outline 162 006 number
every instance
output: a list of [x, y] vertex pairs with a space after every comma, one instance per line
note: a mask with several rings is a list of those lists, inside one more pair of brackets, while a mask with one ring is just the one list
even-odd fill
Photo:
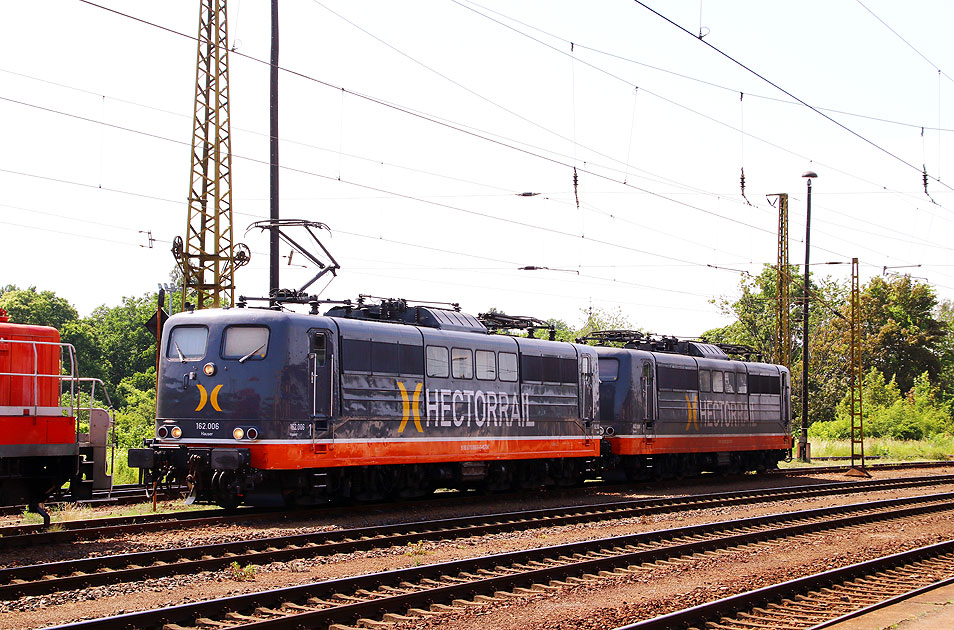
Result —
[[196, 430], [217, 430], [220, 428], [220, 424], [217, 422], [196, 422]]

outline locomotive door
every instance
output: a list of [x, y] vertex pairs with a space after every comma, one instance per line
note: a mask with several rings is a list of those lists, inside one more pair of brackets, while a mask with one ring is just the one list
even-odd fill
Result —
[[580, 392], [581, 394], [581, 417], [585, 422], [585, 426], [590, 427], [594, 418], [594, 403], [593, 378], [591, 366], [591, 357], [587, 355], [580, 355], [580, 378], [582, 385]]
[[652, 440], [656, 434], [656, 403], [654, 373], [654, 367], [652, 361], [648, 360], [644, 360], [642, 364], [642, 374], [640, 378], [642, 398], [644, 405], [644, 434], [647, 440]]
[[309, 359], [311, 375], [312, 393], [312, 416], [313, 427], [312, 436], [314, 440], [333, 438], [333, 426], [331, 420], [334, 412], [335, 384], [335, 367], [334, 336], [331, 331], [320, 329], [310, 331], [310, 348]]

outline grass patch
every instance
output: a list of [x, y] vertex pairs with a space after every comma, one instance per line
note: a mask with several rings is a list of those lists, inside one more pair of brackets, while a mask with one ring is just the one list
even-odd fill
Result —
[[[878, 456], [880, 461], [887, 463], [893, 461], [929, 461], [950, 459], [954, 451], [954, 436], [937, 436], [921, 440], [902, 440], [890, 438], [865, 438], [864, 443], [865, 457]], [[812, 458], [829, 457], [851, 457], [851, 442], [847, 440], [832, 440], [809, 438]], [[791, 465], [805, 465], [793, 459]], [[821, 465], [829, 465], [831, 462], [817, 462]]]
[[139, 483], [139, 468], [131, 468], [128, 466], [127, 449], [121, 448], [115, 448], [115, 457], [113, 461], [113, 468], [112, 472], [114, 485], [131, 484], [135, 484]]
[[227, 567], [226, 572], [229, 578], [235, 581], [254, 581], [257, 568], [255, 565], [250, 564], [243, 567], [236, 561]]

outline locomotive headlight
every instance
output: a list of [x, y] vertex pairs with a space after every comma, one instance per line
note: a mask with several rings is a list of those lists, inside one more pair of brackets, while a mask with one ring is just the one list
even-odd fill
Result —
[[252, 427], [248, 429], [246, 433], [246, 437], [251, 440], [254, 440], [258, 438], [258, 431], [256, 428]]
[[171, 428], [170, 434], [173, 439], [178, 439], [182, 437], [182, 431], [180, 427], [176, 426], [175, 426]]
[[243, 429], [239, 427], [235, 427], [237, 428], [233, 429], [232, 435], [235, 440], [242, 440], [245, 435], [245, 433]]
[[214, 363], [210, 362], [203, 365], [203, 372], [205, 375], [210, 377], [215, 375], [216, 371], [216, 367]]
[[156, 430], [157, 437], [161, 439], [165, 439], [168, 435], [168, 428], [165, 426], [161, 426]]

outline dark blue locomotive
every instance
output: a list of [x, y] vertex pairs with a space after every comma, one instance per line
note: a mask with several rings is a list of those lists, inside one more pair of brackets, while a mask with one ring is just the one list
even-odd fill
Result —
[[633, 478], [697, 473], [703, 470], [756, 470], [775, 466], [791, 449], [788, 372], [779, 366], [730, 360], [720, 349], [702, 344], [661, 347], [603, 347], [493, 334], [478, 319], [453, 309], [409, 305], [399, 299], [372, 305], [340, 306], [321, 316], [276, 310], [244, 308], [199, 311], [172, 316], [163, 329], [160, 354], [156, 439], [146, 448], [129, 450], [129, 464], [143, 469], [147, 480], [188, 482], [191, 499], [230, 507], [240, 504], [306, 504], [348, 498], [361, 500], [422, 495], [440, 487], [498, 490], [554, 484], [568, 485], [603, 475]]
[[603, 468], [631, 479], [694, 475], [704, 471], [744, 472], [776, 468], [778, 462], [791, 456], [790, 376], [787, 367], [759, 362], [732, 360], [718, 345], [670, 338], [651, 338], [635, 331], [604, 331], [591, 334], [589, 339], [602, 343], [613, 343], [624, 347], [598, 347], [600, 379], [600, 420], [607, 446], [603, 454]]
[[130, 450], [129, 465], [147, 469], [150, 477], [189, 481], [194, 499], [232, 506], [241, 502], [306, 504], [331, 499], [422, 495], [438, 487], [481, 487], [496, 489], [547, 484], [573, 484], [582, 480], [599, 454], [597, 355], [594, 347], [490, 334], [476, 318], [454, 310], [407, 305], [399, 301], [373, 307], [340, 307], [323, 316], [244, 308], [199, 311], [171, 316], [162, 333], [156, 438], [150, 448]]

